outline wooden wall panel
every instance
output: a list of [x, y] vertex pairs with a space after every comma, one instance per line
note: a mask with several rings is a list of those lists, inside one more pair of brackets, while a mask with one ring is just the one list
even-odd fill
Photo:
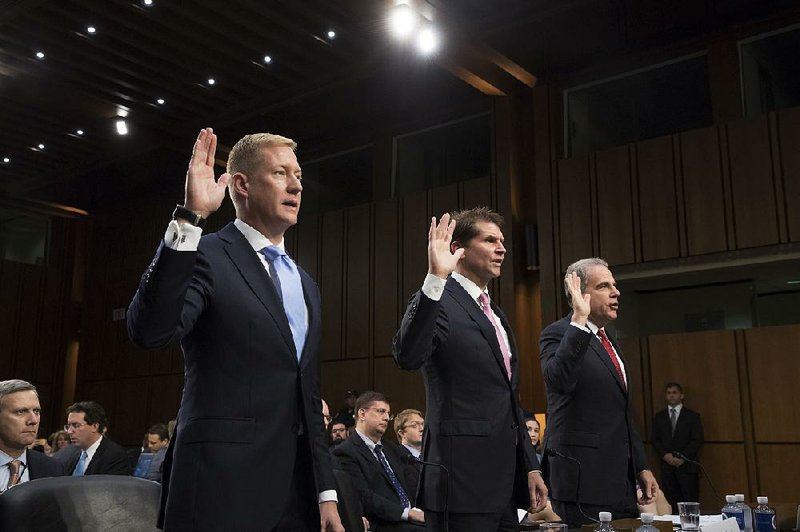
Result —
[[402, 311], [405, 307], [406, 298], [411, 294], [400, 293], [399, 270], [399, 205], [397, 200], [385, 200], [374, 204], [373, 258], [374, 262], [373, 278], [374, 288], [373, 312], [374, 318], [374, 339], [373, 352], [377, 356], [390, 354], [392, 339], [397, 328]]
[[778, 129], [782, 171], [786, 205], [786, 213], [789, 236], [789, 240], [793, 242], [800, 241], [800, 152], [797, 148], [800, 144], [800, 107], [781, 110], [778, 116]]
[[680, 256], [680, 247], [678, 210], [676, 192], [675, 171], [673, 159], [672, 137], [661, 137], [636, 144], [636, 152], [640, 214], [642, 260], [647, 261], [671, 258]]
[[375, 360], [375, 375], [374, 388], [388, 396], [392, 401], [392, 410], [396, 413], [407, 408], [416, 408], [424, 413], [426, 409], [424, 387], [423, 380], [419, 371], [407, 371], [399, 369], [392, 358], [381, 358]]
[[560, 249], [560, 259], [564, 268], [576, 260], [594, 255], [593, 251], [592, 238], [593, 213], [591, 205], [588, 158], [558, 160], [558, 190]]
[[0, 375], [13, 375], [15, 361], [11, 354], [15, 348], [16, 338], [17, 320], [20, 315], [17, 309], [18, 303], [18, 295], [21, 288], [22, 270], [21, 264], [8, 261], [0, 261], [0, 346], [4, 346], [4, 352], [0, 358]]
[[[631, 172], [628, 145], [597, 152], [596, 157], [596, 168], [597, 212], [599, 239], [599, 254], [612, 265], [635, 263], [634, 220], [633, 213]], [[579, 194], [581, 189], [575, 189], [574, 193]]]
[[491, 207], [493, 205], [491, 191], [491, 181], [488, 176], [483, 178], [478, 178], [467, 181], [461, 183], [461, 198], [460, 207], [466, 209], [474, 207], [485, 206]]
[[422, 192], [407, 196], [403, 199], [402, 206], [403, 213], [402, 220], [402, 247], [401, 251], [402, 271], [402, 285], [401, 300], [405, 302], [415, 292], [420, 289], [427, 271], [427, 236], [431, 220], [428, 215], [427, 200], [427, 192]]
[[717, 128], [703, 128], [679, 134], [681, 153], [681, 170], [683, 178], [684, 197], [682, 199], [685, 203], [688, 249], [690, 255], [698, 255], [726, 250], [726, 221], [724, 194], [720, 158], [720, 148]]
[[320, 255], [319, 217], [316, 215], [301, 215], [297, 226], [293, 229], [296, 240], [296, 250], [292, 250], [298, 263], [319, 285], [320, 281], [319, 269]]
[[626, 364], [626, 368], [629, 378], [629, 399], [637, 429], [639, 430], [642, 438], [647, 441], [650, 427], [650, 420], [646, 418], [645, 414], [646, 410], [645, 406], [644, 397], [645, 385], [644, 380], [641, 349], [638, 338], [622, 338], [620, 343]]
[[452, 184], [447, 186], [437, 188], [430, 191], [431, 203], [431, 210], [432, 216], [436, 216], [437, 220], [445, 213], [452, 213], [460, 208], [458, 198], [458, 184]]
[[372, 314], [370, 310], [371, 292], [371, 273], [370, 269], [372, 249], [370, 245], [371, 217], [369, 204], [347, 209], [347, 237], [346, 246], [347, 252], [345, 264], [346, 280], [344, 327], [346, 332], [344, 358], [364, 358], [370, 355]]
[[[744, 445], [737, 443], [724, 443], [706, 442], [700, 456], [700, 461], [720, 494], [744, 493], [747, 501], [754, 500], [756, 487], [755, 479], [748, 478]], [[700, 501], [703, 512], [718, 513], [723, 504], [714, 494], [707, 481], [701, 474], [700, 483]]]
[[[800, 476], [800, 444], [795, 443], [790, 445], [762, 444], [756, 446], [756, 452], [759, 475], [759, 493], [755, 494], [768, 496], [772, 507], [777, 502], [793, 503], [793, 509], [797, 511], [800, 500], [800, 492], [797, 487], [797, 480]], [[783, 521], [786, 516], [778, 515], [779, 520]], [[789, 522], [794, 526], [793, 519]]]
[[41, 314], [47, 310], [40, 300], [44, 288], [43, 281], [44, 270], [31, 265], [23, 265], [21, 272], [19, 299], [17, 305], [19, 316], [16, 329], [16, 341], [13, 348], [16, 352], [26, 356], [17, 356], [14, 368], [15, 377], [29, 381], [34, 381], [34, 363], [39, 335]]
[[655, 411], [662, 409], [664, 404], [663, 390], [666, 383], [671, 381], [680, 382], [684, 389], [685, 405], [696, 410], [701, 414], [706, 439], [719, 442], [742, 441], [744, 437], [741, 417], [737, 414], [742, 410], [734, 335], [733, 331], [711, 331], [705, 332], [649, 336], [648, 341], [650, 357], [652, 399]]
[[342, 407], [344, 394], [350, 390], [360, 393], [369, 389], [372, 385], [372, 379], [370, 375], [370, 364], [368, 359], [329, 361], [321, 363], [321, 380], [320, 387], [321, 395], [329, 404], [332, 414]]
[[737, 249], [761, 246], [779, 243], [777, 201], [770, 149], [770, 137], [767, 116], [763, 116], [732, 122], [727, 127], [728, 136], [733, 208]]
[[322, 215], [320, 275], [317, 279], [320, 289], [322, 300], [322, 325], [321, 360], [333, 360], [342, 358], [343, 312], [344, 304], [343, 300], [344, 252], [343, 246], [344, 234], [344, 218], [343, 211], [335, 211]]
[[148, 420], [147, 398], [151, 398], [152, 394], [149, 377], [134, 377], [136, 378], [117, 379], [114, 385], [114, 405], [102, 405], [106, 408], [109, 419], [109, 432], [114, 440], [123, 445], [134, 445], [141, 440], [144, 432], [149, 428]]
[[755, 438], [756, 442], [800, 442], [800, 408], [797, 408], [797, 386], [800, 381], [800, 326], [787, 326], [785, 327], [769, 327], [745, 330], [744, 335], [748, 360], [749, 378]]
[[162, 423], [166, 424], [171, 420], [176, 418], [178, 413], [183, 385], [183, 375], [179, 374], [171, 375], [153, 376], [151, 382], [150, 404], [148, 418], [144, 430], [157, 423]]

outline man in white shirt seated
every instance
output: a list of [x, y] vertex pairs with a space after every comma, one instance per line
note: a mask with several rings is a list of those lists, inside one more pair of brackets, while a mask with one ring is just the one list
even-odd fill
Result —
[[98, 474], [131, 475], [131, 466], [124, 448], [104, 435], [108, 424], [104, 408], [98, 403], [94, 401], [83, 401], [74, 404], [67, 409], [68, 419], [65, 428], [73, 443], [81, 449], [80, 453], [73, 458], [67, 468], [68, 475], [76, 476], [93, 475]]

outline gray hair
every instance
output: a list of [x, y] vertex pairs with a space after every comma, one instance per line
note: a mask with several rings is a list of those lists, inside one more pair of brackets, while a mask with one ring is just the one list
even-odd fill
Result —
[[38, 392], [35, 386], [26, 381], [18, 379], [12, 379], [10, 380], [0, 381], [0, 407], [1, 409], [4, 398], [8, 395], [19, 392], [26, 391], [34, 391], [38, 397]]
[[577, 273], [580, 280], [580, 289], [581, 293], [585, 293], [586, 287], [588, 283], [589, 270], [594, 267], [599, 266], [608, 268], [608, 263], [600, 258], [594, 257], [581, 259], [569, 265], [566, 271], [564, 281], [564, 285], [567, 301], [570, 307], [572, 307], [572, 302], [568, 285], [567, 280], [573, 272]]

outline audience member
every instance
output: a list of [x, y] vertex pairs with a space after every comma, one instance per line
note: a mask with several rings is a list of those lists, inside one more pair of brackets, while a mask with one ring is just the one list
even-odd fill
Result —
[[146, 479], [155, 481], [160, 483], [162, 478], [162, 466], [170, 440], [167, 426], [163, 424], [157, 424], [148, 429], [148, 444], [149, 452], [153, 454], [153, 459], [151, 463], [147, 474]]
[[49, 438], [48, 437], [48, 442], [51, 448], [51, 456], [62, 449], [71, 445], [70, 437], [66, 431], [60, 430], [51, 434]]
[[395, 417], [394, 424], [395, 433], [400, 444], [399, 448], [401, 455], [407, 455], [410, 459], [404, 459], [404, 464], [406, 480], [410, 490], [409, 495], [415, 500], [418, 487], [421, 469], [421, 465], [418, 461], [421, 457], [422, 443], [424, 428], [424, 419], [422, 413], [415, 409], [407, 409], [402, 411]]
[[328, 432], [329, 436], [329, 446], [334, 447], [340, 444], [347, 439], [349, 435], [348, 430], [344, 423], [339, 421], [333, 421], [329, 426]]
[[82, 401], [71, 405], [67, 410], [68, 417], [65, 429], [70, 435], [73, 442], [80, 448], [81, 452], [71, 462], [67, 468], [67, 472], [73, 476], [104, 474], [127, 475], [131, 474], [131, 467], [125, 450], [118, 444], [114, 442], [104, 434], [108, 423], [104, 408], [95, 401]]
[[355, 425], [355, 403], [358, 396], [354, 391], [350, 390], [345, 393], [344, 400], [345, 404], [337, 413], [333, 418], [333, 420], [342, 422], [348, 429]]
[[543, 451], [540, 438], [540, 425], [537, 419], [531, 414], [525, 416], [525, 423], [530, 439], [539, 462], [541, 463], [543, 459]]
[[699, 496], [699, 466], [685, 460], [681, 456], [696, 462], [704, 441], [704, 434], [700, 416], [697, 412], [691, 410], [683, 405], [684, 396], [682, 386], [675, 382], [669, 382], [665, 388], [667, 408], [656, 413], [653, 419], [651, 439], [654, 449], [661, 460], [661, 483], [667, 500], [673, 505], [680, 501], [697, 501]]
[[22, 380], [13, 379], [0, 382], [0, 492], [21, 483], [40, 478], [64, 475], [64, 470], [61, 464], [41, 453], [28, 451], [27, 447], [36, 439], [39, 427], [41, 411], [37, 389], [31, 384]]
[[390, 443], [382, 443], [382, 438], [392, 417], [388, 400], [382, 393], [368, 391], [359, 396], [354, 404], [356, 418], [355, 433], [333, 450], [334, 456], [338, 458], [340, 466], [351, 478], [354, 486], [362, 501], [364, 513], [371, 525], [371, 530], [378, 532], [385, 531], [408, 532], [419, 530], [418, 526], [412, 523], [424, 523], [424, 515], [422, 511], [413, 507], [409, 489], [404, 477], [404, 470], [397, 446]]

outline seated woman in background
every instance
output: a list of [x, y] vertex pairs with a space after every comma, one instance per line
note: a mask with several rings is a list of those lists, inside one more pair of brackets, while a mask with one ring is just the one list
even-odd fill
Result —
[[48, 442], [51, 449], [51, 455], [60, 450], [72, 444], [69, 436], [66, 431], [61, 430], [53, 433], [48, 437]]
[[[543, 459], [543, 449], [540, 443], [541, 442], [540, 425], [533, 415], [526, 415], [525, 422], [531, 441], [540, 464]], [[539, 512], [532, 514], [528, 514], [523, 521], [523, 523], [550, 522], [561, 521], [561, 518], [553, 511], [550, 500], [548, 500], [545, 508]]]

